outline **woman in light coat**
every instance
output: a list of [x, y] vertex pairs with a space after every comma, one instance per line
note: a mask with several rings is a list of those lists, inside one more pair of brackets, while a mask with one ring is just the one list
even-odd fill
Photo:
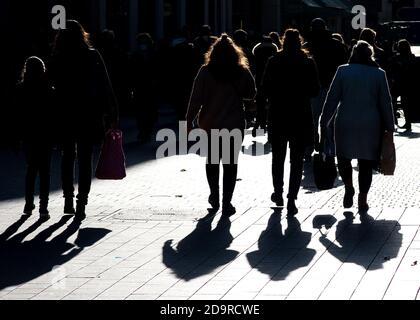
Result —
[[364, 41], [359, 41], [354, 47], [348, 64], [339, 67], [329, 90], [320, 121], [321, 132], [325, 132], [324, 128], [331, 125], [335, 122], [335, 141], [339, 172], [345, 185], [345, 193], [342, 205], [346, 208], [352, 207], [355, 191], [353, 185], [351, 159], [358, 159], [359, 171], [359, 191], [358, 204], [360, 212], [366, 212], [369, 208], [367, 201], [368, 192], [371, 186], [373, 169], [379, 160], [381, 144], [384, 134], [393, 136], [394, 126], [393, 110], [391, 97], [385, 72], [375, 63], [373, 57], [374, 51], [371, 45]]

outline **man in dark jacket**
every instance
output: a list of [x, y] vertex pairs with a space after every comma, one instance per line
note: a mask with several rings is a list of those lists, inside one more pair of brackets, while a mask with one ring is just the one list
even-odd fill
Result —
[[295, 202], [297, 198], [301, 182], [303, 165], [304, 153], [306, 147], [313, 144], [314, 129], [311, 108], [311, 99], [317, 95], [319, 90], [318, 76], [314, 60], [308, 56], [302, 48], [300, 33], [296, 30], [290, 29], [286, 31], [282, 50], [268, 60], [262, 83], [262, 92], [269, 100], [268, 123], [269, 142], [271, 142], [273, 155], [272, 168], [274, 192], [271, 199], [278, 206], [283, 206], [284, 165], [288, 144], [290, 151], [290, 170], [287, 211], [289, 215], [295, 215], [298, 211]]
[[255, 79], [257, 87], [257, 92], [256, 101], [257, 107], [256, 124], [253, 133], [255, 137], [255, 130], [259, 127], [265, 130], [266, 129], [267, 113], [266, 106], [267, 108], [267, 97], [263, 95], [261, 88], [263, 75], [266, 67], [267, 62], [279, 49], [272, 41], [272, 39], [268, 36], [263, 36], [262, 41], [255, 46], [252, 51], [254, 57], [255, 67]]
[[[312, 102], [312, 108], [315, 131], [317, 135], [318, 127], [318, 122], [328, 90], [338, 67], [339, 66], [346, 63], [348, 59], [345, 45], [341, 42], [333, 38], [332, 33], [327, 28], [325, 21], [320, 18], [315, 18], [311, 24], [311, 32], [308, 40], [304, 46], [316, 62], [321, 88], [319, 94]], [[308, 150], [305, 158], [309, 158], [313, 149]]]

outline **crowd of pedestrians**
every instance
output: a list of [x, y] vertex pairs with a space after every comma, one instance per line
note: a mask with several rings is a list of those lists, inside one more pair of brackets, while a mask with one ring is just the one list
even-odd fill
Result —
[[[48, 203], [51, 154], [53, 145], [58, 145], [62, 153], [61, 175], [65, 213], [84, 219], [90, 191], [94, 145], [100, 143], [107, 128], [118, 126], [119, 109], [131, 108], [137, 121], [139, 142], [146, 143], [152, 139], [154, 126], [158, 118], [159, 96], [167, 94], [180, 120], [186, 120], [189, 131], [196, 126], [208, 132], [214, 129], [238, 130], [242, 141], [246, 128], [253, 124], [254, 130], [260, 128], [267, 131], [272, 150], [273, 202], [278, 206], [283, 206], [284, 166], [288, 146], [290, 150], [290, 170], [287, 207], [288, 214], [292, 216], [298, 213], [296, 202], [301, 182], [304, 160], [310, 161], [314, 149], [320, 150], [326, 132], [335, 132], [335, 146], [339, 172], [345, 185], [344, 208], [352, 207], [355, 191], [353, 185], [351, 159], [357, 159], [359, 164], [359, 210], [368, 210], [367, 196], [372, 180], [372, 172], [379, 160], [381, 140], [384, 134], [392, 138], [394, 130], [395, 114], [392, 103], [400, 96], [406, 120], [405, 128], [411, 131], [411, 117], [416, 100], [415, 72], [417, 63], [406, 40], [398, 41], [396, 54], [390, 57], [377, 45], [375, 31], [367, 28], [361, 31], [360, 38], [347, 45], [342, 35], [329, 31], [324, 20], [314, 19], [305, 41], [298, 29], [287, 29], [282, 36], [273, 31], [252, 44], [245, 30], [237, 30], [231, 35], [213, 36], [210, 26], [204, 25], [196, 38], [186, 29], [164, 49], [158, 50], [156, 43], [147, 32], [137, 35], [137, 48], [128, 55], [117, 48], [114, 31], [104, 30], [98, 37], [94, 47], [83, 27], [75, 20], [68, 21], [66, 29], [58, 31], [51, 55], [45, 62], [34, 56], [27, 59], [15, 93], [15, 117], [19, 119], [15, 134], [18, 142], [23, 142], [27, 163], [26, 188], [24, 213], [31, 214], [34, 209], [34, 187], [36, 175], [40, 175], [40, 201], [39, 212], [42, 218], [49, 218]], [[229, 143], [230, 162], [225, 162], [222, 148], [213, 151], [214, 140], [209, 135], [206, 171], [210, 191], [209, 202], [213, 209], [220, 209], [219, 180], [220, 162], [224, 165], [222, 211], [224, 215], [234, 215], [235, 209], [231, 202], [237, 177], [239, 149], [233, 140]], [[74, 170], [76, 159], [79, 168], [77, 202], [74, 208]]]

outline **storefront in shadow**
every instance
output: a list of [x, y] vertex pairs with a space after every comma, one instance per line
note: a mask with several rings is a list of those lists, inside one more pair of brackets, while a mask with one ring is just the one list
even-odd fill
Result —
[[215, 216], [214, 214], [210, 213], [197, 223], [195, 230], [177, 244], [176, 249], [172, 247], [173, 240], [166, 241], [162, 249], [163, 262], [177, 277], [188, 281], [210, 273], [219, 267], [227, 264], [236, 258], [239, 252], [228, 249], [233, 240], [233, 237], [230, 232], [231, 222], [228, 217], [221, 217], [216, 227], [212, 230], [212, 222]]
[[[72, 216], [63, 216], [60, 221], [51, 225], [39, 233], [31, 240], [25, 241], [25, 238], [35, 231], [43, 224], [39, 219], [22, 232], [16, 234], [20, 227], [25, 223], [28, 218], [23, 215], [20, 219], [6, 229], [0, 236], [0, 290], [8, 287], [22, 284], [37, 278], [52, 271], [56, 267], [62, 266], [82, 252], [86, 248], [91, 246], [104, 237], [111, 231], [107, 229], [97, 228], [84, 228], [80, 229], [80, 222], [73, 220], [61, 233], [57, 235], [51, 240], [47, 241], [57, 230], [66, 225]], [[74, 233], [78, 232], [76, 240], [71, 244], [68, 240]]]
[[281, 211], [276, 210], [270, 217], [266, 228], [261, 234], [258, 241], [258, 250], [248, 253], [247, 258], [249, 263], [252, 267], [269, 276], [271, 280], [278, 281], [286, 279], [289, 274], [293, 271], [306, 266], [311, 262], [315, 255], [316, 251], [307, 247], [311, 240], [312, 234], [301, 230], [301, 226], [299, 220], [294, 217], [287, 217], [287, 228], [283, 233], [281, 221]]

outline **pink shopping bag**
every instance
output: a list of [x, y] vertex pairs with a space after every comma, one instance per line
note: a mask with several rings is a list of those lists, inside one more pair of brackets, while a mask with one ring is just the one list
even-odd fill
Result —
[[95, 175], [97, 179], [114, 180], [120, 180], [126, 177], [125, 158], [122, 141], [122, 131], [114, 129], [110, 129], [107, 133], [103, 144], [101, 150], [98, 163], [96, 169]]

